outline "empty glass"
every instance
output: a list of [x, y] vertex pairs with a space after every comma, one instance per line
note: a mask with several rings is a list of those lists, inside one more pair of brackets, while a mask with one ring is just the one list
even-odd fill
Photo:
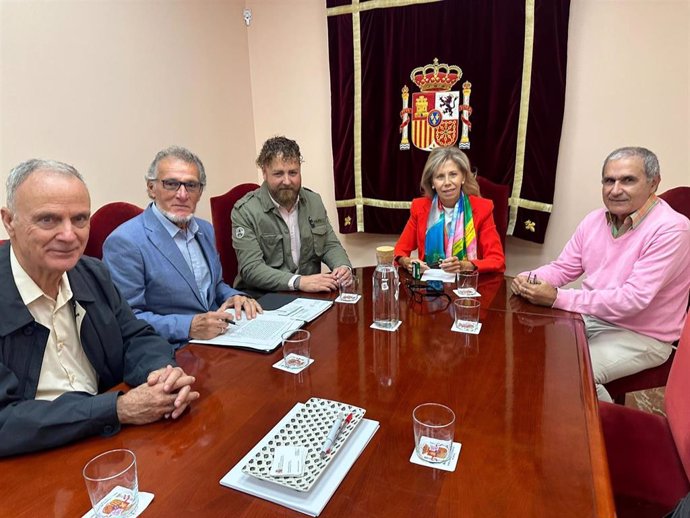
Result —
[[413, 412], [413, 421], [415, 444], [415, 449], [419, 458], [427, 462], [436, 463], [445, 462], [451, 458], [455, 424], [455, 414], [449, 407], [436, 403], [425, 403], [416, 407]]
[[475, 271], [462, 271], [456, 274], [456, 284], [458, 295], [464, 297], [472, 296], [477, 294], [478, 278], [478, 271], [474, 270]]
[[345, 302], [349, 302], [351, 303], [357, 301], [358, 296], [358, 292], [357, 277], [353, 275], [348, 281], [340, 282], [339, 285], [339, 297], [340, 301]]
[[455, 315], [455, 325], [458, 330], [467, 332], [471, 332], [475, 330], [479, 322], [480, 306], [480, 302], [473, 298], [461, 298], [454, 301]]
[[83, 475], [89, 496], [95, 515], [99, 518], [108, 518], [113, 517], [124, 518], [136, 515], [139, 498], [136, 462], [136, 457], [132, 451], [125, 449], [117, 449], [105, 452], [95, 457], [88, 462], [83, 469]]
[[294, 330], [283, 333], [282, 338], [284, 362], [285, 366], [290, 369], [300, 369], [309, 364], [310, 356], [310, 332], [305, 330]]

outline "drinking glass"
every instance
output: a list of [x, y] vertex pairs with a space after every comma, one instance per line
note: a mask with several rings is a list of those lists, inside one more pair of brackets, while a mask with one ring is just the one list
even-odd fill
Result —
[[300, 369], [309, 364], [310, 356], [310, 332], [305, 330], [292, 330], [282, 334], [282, 345], [285, 366], [290, 369]]
[[123, 518], [135, 516], [139, 500], [136, 461], [135, 453], [126, 449], [114, 449], [101, 454], [90, 460], [83, 468], [83, 476], [96, 518], [107, 518], [114, 517]]
[[455, 414], [449, 407], [436, 403], [425, 403], [416, 407], [413, 412], [413, 424], [415, 443], [415, 450], [419, 458], [427, 462], [436, 463], [445, 462], [451, 458], [455, 424]]
[[357, 277], [353, 275], [348, 281], [340, 282], [339, 285], [339, 297], [341, 301], [346, 302], [352, 302], [356, 301], [358, 296], [358, 292]]
[[456, 274], [456, 286], [460, 296], [471, 296], [477, 294], [478, 278], [478, 270], [472, 271], [461, 271]]
[[480, 302], [473, 298], [461, 298], [454, 301], [455, 315], [455, 322], [456, 328], [462, 331], [470, 332], [475, 330], [479, 322], [480, 306]]

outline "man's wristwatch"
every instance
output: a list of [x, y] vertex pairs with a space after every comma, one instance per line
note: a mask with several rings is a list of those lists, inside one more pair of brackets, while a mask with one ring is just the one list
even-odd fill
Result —
[[295, 290], [299, 290], [300, 288], [300, 286], [301, 276], [297, 276], [295, 280], [293, 285]]

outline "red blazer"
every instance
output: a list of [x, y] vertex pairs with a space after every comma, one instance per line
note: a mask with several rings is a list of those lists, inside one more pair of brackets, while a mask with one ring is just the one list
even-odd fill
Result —
[[[478, 241], [477, 250], [478, 259], [471, 261], [480, 273], [487, 272], [505, 272], [505, 257], [493, 217], [493, 202], [488, 199], [470, 195], [469, 198], [472, 209], [474, 223]], [[411, 252], [416, 249], [420, 260], [424, 259], [424, 247], [427, 222], [432, 199], [426, 196], [412, 200], [410, 217], [395, 247], [395, 257], [409, 257]]]

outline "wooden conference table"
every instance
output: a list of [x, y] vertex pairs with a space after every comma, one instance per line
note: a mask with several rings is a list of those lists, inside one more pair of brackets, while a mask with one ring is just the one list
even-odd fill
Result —
[[[298, 376], [270, 368], [282, 355], [280, 350], [269, 355], [193, 344], [178, 352], [179, 365], [196, 376], [201, 398], [179, 421], [127, 427], [112, 438], [96, 437], [50, 451], [0, 460], [0, 516], [28, 516], [80, 517], [90, 506], [81, 473], [83, 465], [96, 454], [112, 448], [129, 448], [137, 454], [140, 489], [156, 494], [144, 516], [257, 517], [295, 517], [303, 515], [277, 505], [219, 485], [219, 480], [297, 403], [316, 396], [364, 407], [368, 418], [379, 421], [381, 426], [320, 515], [324, 517], [589, 517], [609, 518], [615, 515], [582, 322], [577, 315], [535, 306], [510, 296], [508, 280], [499, 275], [480, 276], [482, 330], [478, 336], [450, 332], [452, 309], [442, 297], [414, 303], [405, 287], [409, 278], [405, 272], [401, 279], [401, 328], [395, 333], [371, 330], [371, 267], [357, 271], [364, 296], [357, 305], [337, 304], [307, 327], [312, 332], [311, 351], [315, 362]], [[456, 440], [463, 444], [456, 472], [446, 472], [409, 463], [413, 448], [412, 411], [417, 404], [430, 401], [447, 404], [457, 413]]]

